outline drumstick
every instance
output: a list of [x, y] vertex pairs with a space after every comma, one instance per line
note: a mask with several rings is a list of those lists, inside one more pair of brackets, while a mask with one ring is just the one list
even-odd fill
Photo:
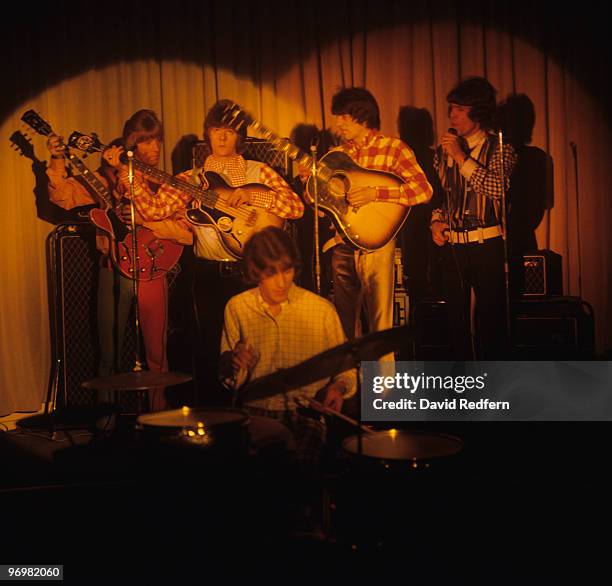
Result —
[[361, 424], [356, 420], [349, 417], [337, 411], [330, 409], [314, 399], [310, 399], [310, 406], [315, 409], [325, 414], [335, 416], [356, 427], [360, 427], [361, 430], [367, 433], [374, 433], [375, 431], [371, 427]]

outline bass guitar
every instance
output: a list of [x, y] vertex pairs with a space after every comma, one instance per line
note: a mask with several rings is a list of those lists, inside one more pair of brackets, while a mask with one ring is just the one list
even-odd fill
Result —
[[[152, 230], [137, 225], [137, 245], [136, 254], [137, 258], [133, 260], [133, 234], [126, 224], [121, 221], [114, 209], [112, 194], [104, 184], [83, 162], [70, 148], [65, 147], [64, 151], [67, 159], [89, 188], [88, 190], [102, 207], [90, 210], [89, 215], [91, 222], [108, 237], [110, 242], [109, 255], [115, 267], [126, 277], [132, 278], [137, 264], [137, 280], [148, 281], [164, 276], [179, 261], [183, 246], [171, 241], [157, 238]], [[47, 136], [53, 133], [52, 126], [33, 110], [29, 110], [20, 119], [40, 135]]]
[[[256, 232], [267, 226], [284, 227], [283, 219], [261, 208], [246, 204], [236, 207], [230, 206], [227, 202], [227, 198], [238, 189], [263, 193], [274, 192], [267, 185], [252, 183], [237, 187], [230, 186], [219, 174], [209, 171], [204, 172], [205, 185], [199, 186], [160, 170], [133, 157], [133, 164], [135, 168], [158, 183], [165, 183], [191, 196], [196, 206], [186, 211], [186, 217], [194, 225], [215, 227], [220, 243], [228, 254], [241, 259], [244, 246], [250, 237]], [[107, 147], [101, 143], [95, 134], [88, 135], [74, 131], [69, 139], [69, 145], [87, 152], [104, 151]]]
[[[330, 217], [337, 229], [353, 247], [368, 251], [379, 249], [394, 238], [407, 218], [410, 208], [395, 203], [372, 202], [359, 207], [349, 205], [346, 195], [352, 187], [400, 187], [404, 182], [401, 178], [392, 173], [364, 168], [353, 161], [346, 153], [339, 151], [330, 151], [318, 161], [316, 179], [319, 207]], [[244, 123], [252, 127], [279, 150], [286, 153], [301, 166], [312, 167], [312, 157], [301, 150], [287, 139], [281, 137], [255, 119], [234, 103], [225, 110], [224, 122], [239, 129]], [[315, 180], [311, 174], [306, 186], [307, 202], [312, 205], [314, 201]]]

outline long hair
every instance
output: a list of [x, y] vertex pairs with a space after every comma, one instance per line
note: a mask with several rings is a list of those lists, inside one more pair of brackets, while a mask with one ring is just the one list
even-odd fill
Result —
[[380, 130], [380, 113], [378, 105], [373, 95], [366, 89], [362, 87], [352, 87], [339, 90], [332, 98], [332, 114], [337, 115], [348, 114], [358, 122], [365, 125], [368, 129]]
[[301, 267], [300, 257], [293, 242], [287, 233], [277, 227], [269, 226], [255, 233], [246, 243], [243, 252], [243, 259], [245, 267], [245, 278], [247, 282], [254, 285], [258, 284], [266, 270], [272, 269], [281, 265], [283, 269], [294, 268], [297, 274]]
[[468, 115], [471, 120], [479, 124], [483, 130], [488, 130], [492, 128], [494, 117], [496, 110], [496, 90], [489, 81], [482, 77], [474, 76], [465, 79], [459, 82], [448, 94], [446, 99], [449, 104], [449, 110], [452, 103], [462, 106], [470, 106], [471, 109]]
[[141, 109], [133, 114], [125, 123], [122, 134], [124, 146], [127, 150], [132, 149], [139, 143], [150, 139], [151, 138], [156, 138], [161, 141], [163, 138], [163, 128], [161, 122], [153, 110]]

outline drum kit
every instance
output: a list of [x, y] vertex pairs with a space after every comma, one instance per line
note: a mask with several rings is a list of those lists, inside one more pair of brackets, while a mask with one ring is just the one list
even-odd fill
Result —
[[[412, 335], [408, 326], [374, 333], [327, 350], [295, 366], [252, 381], [237, 391], [235, 408], [185, 407], [171, 410], [138, 414], [136, 421], [138, 445], [141, 449], [139, 463], [144, 475], [151, 474], [190, 493], [188, 489], [210, 490], [224, 479], [239, 485], [243, 482], [269, 483], [272, 488], [285, 482], [287, 448], [294, 439], [286, 427], [274, 419], [253, 415], [239, 407], [245, 403], [288, 391], [360, 366], [362, 362], [375, 360], [402, 347]], [[356, 547], [380, 547], [380, 543], [391, 543], [389, 533], [416, 521], [399, 519], [395, 503], [402, 501], [406, 495], [423, 503], [440, 487], [446, 487], [464, 446], [461, 438], [428, 430], [374, 429], [342, 413], [335, 412], [312, 398], [309, 407], [343, 428], [343, 439], [334, 443], [339, 448], [327, 473], [322, 500], [323, 523], [334, 541]], [[94, 379], [82, 385], [90, 389], [142, 391], [187, 382], [192, 377], [179, 373], [135, 372]]]
[[[401, 348], [411, 337], [409, 325], [373, 333], [332, 348], [290, 368], [283, 369], [250, 382], [238, 391], [237, 404], [264, 398], [291, 390], [334, 375], [352, 368], [359, 368], [362, 361], [374, 360]], [[393, 430], [375, 430], [341, 413], [331, 410], [312, 399], [310, 407], [329, 417], [341, 419], [355, 428], [356, 433], [343, 440], [343, 449], [346, 454], [377, 461], [387, 466], [389, 462], [408, 462], [412, 468], [429, 467], [437, 460], [441, 461], [460, 452], [464, 445], [459, 438], [442, 434]], [[239, 409], [219, 409], [192, 407], [183, 407], [179, 409], [140, 414], [137, 419], [137, 429], [145, 434], [177, 438], [189, 444], [211, 447], [250, 424], [248, 414]], [[82, 384], [89, 389], [121, 391], [125, 390], [144, 390], [187, 382], [191, 379], [189, 375], [171, 372], [159, 373], [142, 371], [118, 374], [94, 379]], [[266, 433], [258, 424], [257, 434]]]

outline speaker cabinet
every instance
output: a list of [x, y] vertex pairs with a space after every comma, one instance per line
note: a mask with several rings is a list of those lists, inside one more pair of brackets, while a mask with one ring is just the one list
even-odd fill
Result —
[[513, 297], [533, 298], [555, 296], [562, 295], [562, 260], [560, 255], [550, 250], [541, 250], [531, 254], [527, 254], [511, 260], [511, 281]]
[[[94, 404], [94, 392], [80, 387], [83, 382], [97, 377], [98, 350], [97, 337], [96, 299], [98, 280], [99, 254], [95, 245], [95, 228], [88, 222], [58, 224], [47, 240], [47, 254], [50, 320], [52, 340], [52, 364], [53, 370], [50, 381], [58, 406], [75, 407], [87, 407]], [[120, 360], [121, 371], [129, 371], [133, 365], [136, 342], [133, 314], [128, 321], [124, 339], [122, 356]], [[126, 410], [134, 409], [137, 405], [137, 395], [133, 392], [121, 392], [121, 407]], [[168, 275], [169, 293], [170, 298], [181, 269], [178, 263]]]
[[[292, 162], [286, 152], [277, 149], [271, 142], [259, 139], [248, 137], [243, 146], [243, 155], [245, 159], [255, 160], [265, 163], [271, 167], [288, 181], [292, 176]], [[202, 167], [208, 152], [205, 141], [197, 141], [193, 148], [193, 162], [195, 167]]]

